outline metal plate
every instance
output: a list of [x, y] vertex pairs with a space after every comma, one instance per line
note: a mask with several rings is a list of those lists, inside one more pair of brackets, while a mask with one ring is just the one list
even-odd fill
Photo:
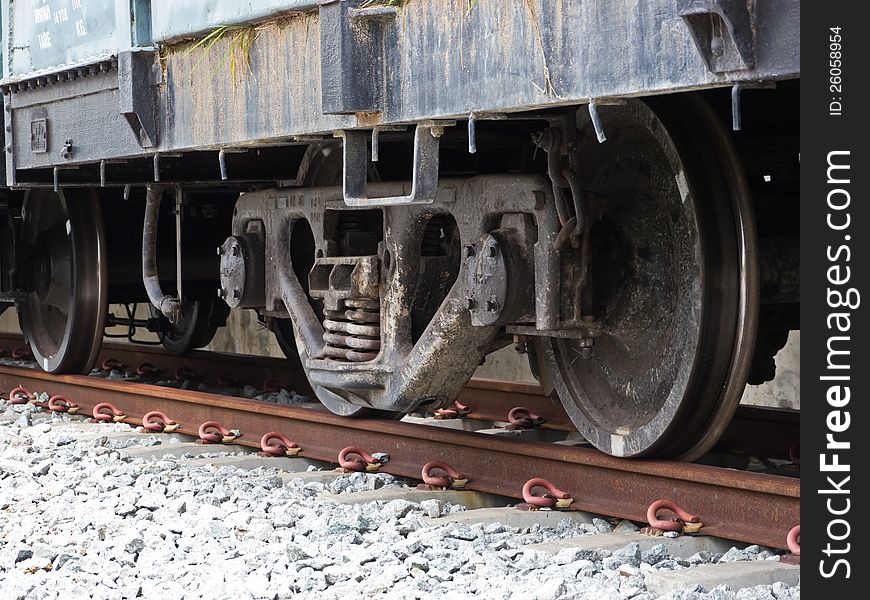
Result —
[[30, 130], [31, 128], [31, 153], [43, 153], [47, 152], [48, 140], [48, 121], [44, 118], [31, 120]]

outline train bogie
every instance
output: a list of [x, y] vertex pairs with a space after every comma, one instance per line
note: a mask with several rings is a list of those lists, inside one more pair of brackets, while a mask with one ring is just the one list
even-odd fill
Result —
[[[166, 349], [177, 354], [206, 345], [231, 310], [252, 310], [274, 332], [285, 354], [301, 364], [320, 402], [338, 415], [391, 417], [448, 406], [489, 353], [512, 343], [525, 352], [546, 393], [563, 405], [581, 435], [598, 448], [616, 456], [698, 457], [710, 449], [731, 419], [746, 384], [772, 378], [772, 357], [798, 321], [796, 190], [798, 81], [800, 57], [789, 43], [800, 14], [791, 4], [648, 2], [633, 17], [621, 3], [479, 3], [458, 20], [445, 19], [453, 3], [438, 1], [386, 5], [343, 1], [255, 3], [220, 26], [195, 16], [231, 18], [223, 2], [192, 3], [175, 22], [154, 4], [148, 20], [122, 18], [91, 41], [108, 50], [91, 60], [72, 42], [68, 64], [46, 66], [47, 50], [25, 57], [16, 45], [4, 73], [7, 173], [0, 300], [17, 305], [23, 329], [45, 371], [84, 372], [91, 366], [106, 324], [159, 331]], [[106, 318], [108, 303], [149, 303], [150, 315]], [[424, 55], [433, 27], [454, 43]], [[619, 41], [619, 60], [598, 59], [591, 52]], [[13, 42], [43, 32], [25, 28], [15, 12]], [[56, 22], [48, 32], [64, 41], [65, 25]], [[506, 35], [486, 35], [493, 23], [501, 23]]]

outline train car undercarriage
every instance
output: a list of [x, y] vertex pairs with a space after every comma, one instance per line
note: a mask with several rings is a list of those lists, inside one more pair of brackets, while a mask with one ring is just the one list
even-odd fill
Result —
[[[58, 166], [40, 153], [52, 143], [35, 87], [6, 86], [7, 133], [21, 138], [11, 115], [22, 113], [31, 129], [31, 154], [7, 155], [10, 185], [2, 200], [0, 307], [16, 306], [22, 328], [42, 369], [54, 373], [90, 371], [107, 326], [122, 324], [158, 332], [167, 350], [180, 353], [207, 344], [230, 310], [254, 309], [291, 358], [300, 362], [319, 400], [337, 415], [395, 417], [450, 405], [488, 353], [515, 343], [550, 397], [563, 405], [582, 436], [605, 453], [626, 457], [657, 456], [696, 460], [712, 447], [734, 414], [746, 384], [773, 379], [775, 354], [798, 323], [797, 197], [799, 80], [747, 84], [725, 89], [662, 94], [664, 86], [636, 99], [619, 92], [600, 101], [551, 100], [535, 108], [382, 124], [361, 102], [360, 90], [322, 89], [322, 112], [310, 126], [336, 134], [284, 135], [234, 146], [219, 143], [224, 131], [199, 128], [200, 105], [185, 98], [196, 66], [191, 57], [171, 52], [157, 58], [142, 53], [111, 60], [87, 81], [67, 74], [65, 86], [91, 86], [92, 99], [122, 100], [132, 130], [112, 141], [108, 160], [94, 146], [67, 139], [61, 154], [76, 166]], [[689, 11], [682, 17], [705, 59], [691, 58], [691, 68], [712, 77], [754, 67], [718, 65], [728, 57], [704, 55], [706, 24]], [[157, 106], [167, 144], [187, 144], [189, 135], [214, 136], [185, 150], [153, 151], [157, 123], [144, 107]], [[260, 35], [311, 48], [297, 21]], [[321, 56], [324, 78], [356, 69], [350, 54]], [[759, 45], [759, 75], [786, 73], [772, 47]], [[109, 304], [151, 304], [151, 318], [109, 314]], [[320, 8], [320, 29], [348, 18], [343, 2]], [[265, 72], [275, 57], [268, 48], [254, 50], [249, 68]], [[397, 84], [385, 97], [410, 114], [415, 110]], [[726, 47], [732, 60], [746, 59], [736, 28]], [[148, 105], [147, 88], [137, 77], [155, 77], [162, 95]], [[83, 107], [85, 95], [75, 92], [55, 120]], [[252, 92], [268, 100], [276, 91], [266, 84]], [[227, 78], [218, 78], [208, 93], [218, 95]], [[192, 115], [192, 134], [176, 123]], [[687, 76], [683, 90], [704, 87]], [[572, 74], [570, 85], [586, 85]]]

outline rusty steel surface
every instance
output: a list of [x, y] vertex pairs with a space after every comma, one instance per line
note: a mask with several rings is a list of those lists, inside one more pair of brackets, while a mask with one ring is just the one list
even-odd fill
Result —
[[[277, 380], [301, 393], [311, 394], [311, 390], [302, 370], [292, 365], [287, 359], [202, 351], [195, 351], [186, 356], [180, 357], [167, 353], [159, 346], [135, 345], [120, 343], [104, 343], [97, 364], [113, 358], [133, 369], [144, 362], [152, 364], [166, 373], [170, 378], [179, 367], [188, 367], [205, 378], [213, 381], [230, 374], [242, 384], [261, 386], [269, 379]], [[507, 415], [512, 408], [522, 406], [546, 419], [540, 428], [567, 431], [576, 430], [561, 405], [549, 399], [538, 384], [482, 378], [471, 378], [457, 400], [472, 410], [465, 417], [478, 420], [507, 422]], [[722, 452], [763, 456], [768, 458], [789, 459], [789, 451], [798, 439], [800, 430], [799, 411], [748, 406], [740, 406], [731, 424], [715, 448]], [[0, 346], [8, 355], [24, 343], [20, 335], [0, 333]]]
[[672, 500], [700, 518], [704, 533], [734, 540], [785, 548], [788, 531], [800, 521], [800, 483], [798, 479], [667, 461], [618, 459], [590, 449], [511, 439], [399, 422], [340, 418], [321, 409], [282, 406], [206, 393], [74, 375], [52, 376], [33, 369], [0, 366], [0, 386], [7, 390], [19, 384], [33, 391], [64, 395], [80, 405], [82, 414], [90, 414], [97, 403], [111, 402], [127, 415], [124, 421], [138, 425], [146, 412], [158, 409], [180, 424], [178, 431], [195, 436], [202, 422], [217, 421], [228, 428], [242, 431], [236, 443], [257, 448], [264, 433], [276, 431], [284, 434], [301, 446], [300, 456], [335, 462], [339, 451], [350, 443], [374, 452], [386, 452], [391, 458], [381, 471], [418, 479], [423, 465], [432, 460], [445, 461], [469, 477], [468, 489], [520, 498], [523, 483], [534, 477], [545, 478], [575, 498], [574, 508], [644, 522], [649, 504], [663, 498]]

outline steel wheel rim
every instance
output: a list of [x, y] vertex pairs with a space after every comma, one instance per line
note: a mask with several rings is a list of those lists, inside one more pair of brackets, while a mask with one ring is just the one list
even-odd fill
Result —
[[101, 344], [107, 304], [105, 244], [100, 207], [93, 191], [75, 194], [39, 189], [27, 191], [23, 205], [23, 241], [34, 250], [29, 264], [35, 289], [19, 304], [19, 321], [40, 368], [48, 372], [87, 372], [95, 360]]
[[[603, 116], [610, 144], [619, 138], [619, 121], [645, 123], [650, 136], [660, 144], [671, 165], [673, 187], [679, 187], [683, 217], [694, 217], [692, 254], [696, 260], [695, 276], [679, 279], [683, 287], [696, 285], [686, 297], [687, 289], [678, 289], [674, 314], [677, 325], [670, 332], [681, 337], [650, 336], [650, 348], [663, 344], [662, 360], [681, 365], [663, 373], [647, 373], [647, 385], [638, 388], [655, 391], [647, 397], [630, 398], [631, 376], [621, 381], [599, 364], [599, 372], [584, 364], [577, 368], [570, 341], [544, 338], [537, 348], [545, 384], [556, 392], [581, 434], [601, 450], [619, 456], [661, 455], [693, 460], [710, 448], [734, 414], [746, 381], [754, 340], [757, 309], [757, 274], [755, 270], [755, 233], [746, 188], [737, 160], [713, 114], [700, 102], [691, 98], [683, 103], [652, 101], [655, 111], [636, 100], [625, 106], [608, 108]], [[728, 184], [726, 207], [721, 207], [721, 196], [704, 192], [721, 182], [702, 182], [717, 165], [736, 174]], [[607, 336], [597, 339], [590, 364], [608, 355]], [[636, 365], [624, 360], [625, 369], [642, 371], [647, 364], [657, 366], [641, 357]], [[623, 394], [605, 390], [604, 383], [624, 383], [629, 382]], [[709, 152], [698, 145], [706, 139]], [[683, 276], [687, 265], [679, 263]]]

